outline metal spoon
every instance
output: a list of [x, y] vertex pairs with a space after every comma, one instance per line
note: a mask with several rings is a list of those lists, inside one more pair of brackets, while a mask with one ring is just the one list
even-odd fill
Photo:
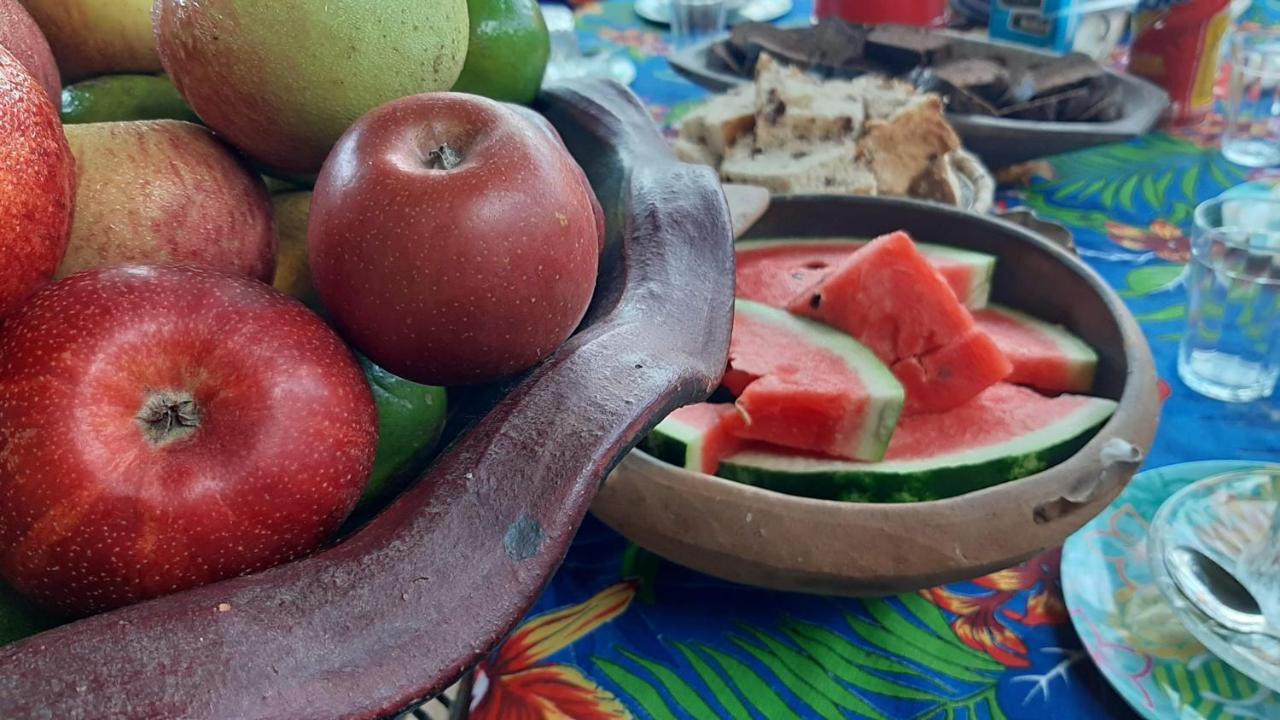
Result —
[[1235, 576], [1213, 559], [1197, 549], [1185, 545], [1172, 547], [1166, 552], [1165, 563], [1175, 583], [1186, 598], [1209, 617], [1227, 629], [1244, 634], [1259, 634], [1280, 640], [1280, 629], [1271, 626], [1261, 612], [1257, 599]]

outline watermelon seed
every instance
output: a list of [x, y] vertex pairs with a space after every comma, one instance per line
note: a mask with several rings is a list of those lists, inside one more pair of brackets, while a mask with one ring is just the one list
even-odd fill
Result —
[[824, 269], [829, 267], [828, 263], [820, 260], [814, 260], [805, 263], [803, 267], [810, 269], [817, 270]]
[[821, 306], [822, 299], [820, 294], [815, 294], [810, 297], [809, 304], [813, 309], [817, 309]]

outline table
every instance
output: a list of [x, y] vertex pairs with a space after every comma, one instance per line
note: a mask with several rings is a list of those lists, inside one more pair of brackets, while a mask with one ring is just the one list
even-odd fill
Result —
[[[1130, 718], [1135, 716], [1091, 664], [1069, 622], [1060, 591], [1059, 550], [986, 578], [887, 600], [861, 601], [779, 593], [730, 584], [678, 567], [630, 544], [589, 517], [561, 568], [524, 623], [478, 672], [472, 718], [764, 718], [775, 720], [806, 718]], [[997, 207], [1026, 207], [1073, 230], [1081, 255], [1121, 292], [1142, 324], [1156, 355], [1164, 406], [1161, 428], [1146, 467], [1210, 458], [1280, 459], [1280, 400], [1232, 406], [1198, 397], [1179, 382], [1173, 365], [1187, 300], [1178, 280], [1187, 256], [1190, 213], [1196, 204], [1246, 180], [1280, 185], [1280, 172], [1252, 171], [1230, 164], [1215, 149], [1221, 118], [1212, 117], [1200, 126], [1058, 157], [1024, 187], [1002, 189]], [[637, 19], [627, 0], [611, 0], [578, 8], [584, 51], [603, 45], [623, 48], [638, 65], [634, 89], [666, 127], [707, 94], [668, 68], [664, 30]], [[1280, 23], [1280, 1], [1257, 0], [1245, 22]], [[783, 22], [804, 22], [810, 7], [803, 0]]]

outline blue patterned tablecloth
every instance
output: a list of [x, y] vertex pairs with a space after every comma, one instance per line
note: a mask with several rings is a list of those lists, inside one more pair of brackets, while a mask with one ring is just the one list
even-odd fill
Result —
[[[658, 559], [589, 518], [560, 570], [524, 624], [479, 672], [474, 717], [511, 719], [592, 718], [857, 718], [1129, 718], [1133, 713], [1093, 667], [1068, 619], [1059, 584], [1058, 551], [990, 577], [889, 600], [863, 601], [777, 593], [722, 582]], [[1179, 276], [1188, 256], [1189, 215], [1197, 203], [1247, 181], [1274, 186], [1280, 175], [1231, 165], [1215, 148], [1222, 119], [1213, 116], [1196, 127], [1057, 157], [1026, 186], [1001, 190], [1000, 206], [1024, 206], [1072, 228], [1082, 255], [1124, 296], [1150, 338], [1167, 403], [1148, 467], [1209, 458], [1245, 458], [1280, 462], [1280, 406], [1275, 399], [1245, 405], [1227, 405], [1196, 396], [1177, 380], [1173, 361], [1187, 306]], [[621, 48], [638, 66], [634, 89], [661, 122], [670, 122], [707, 95], [678, 76], [666, 64], [666, 32], [635, 17], [630, 1], [611, 1], [578, 8], [584, 49]], [[1255, 24], [1280, 22], [1280, 0], [1259, 0], [1242, 21]], [[804, 22], [809, 4], [801, 1], [784, 22]]]

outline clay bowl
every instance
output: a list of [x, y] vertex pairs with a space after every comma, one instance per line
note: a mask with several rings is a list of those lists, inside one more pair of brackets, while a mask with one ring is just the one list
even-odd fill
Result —
[[1060, 543], [1111, 502], [1135, 472], [1153, 440], [1158, 413], [1156, 378], [1149, 348], [1133, 316], [1099, 276], [1059, 246], [1025, 228], [1007, 222], [922, 202], [868, 198], [807, 197], [775, 198], [767, 214], [747, 233], [746, 238], [867, 237], [902, 228], [921, 241], [954, 245], [999, 256], [992, 300], [1065, 325], [1098, 350], [1099, 364], [1094, 393], [1120, 402], [1115, 414], [1083, 449], [1061, 464], [1023, 479], [950, 499], [906, 504], [843, 503], [785, 495], [674, 467], [636, 450], [610, 475], [591, 508], [598, 517], [637, 544], [675, 562], [724, 579], [776, 589], [848, 596], [873, 596], [900, 593], [979, 576], [1016, 564]]
[[643, 434], [672, 409], [708, 396], [726, 365], [732, 302], [731, 225], [715, 172], [677, 162], [643, 105], [622, 86], [584, 79], [546, 89], [537, 104], [585, 170], [606, 214], [608, 231], [593, 305], [578, 332], [545, 361], [521, 377], [463, 395], [465, 427], [412, 487], [363, 527], [323, 552], [256, 574], [239, 577], [87, 618], [0, 648], [0, 718], [56, 717], [77, 718], [359, 719], [393, 715], [443, 690], [490, 651], [528, 610], [559, 564], [602, 479]]

